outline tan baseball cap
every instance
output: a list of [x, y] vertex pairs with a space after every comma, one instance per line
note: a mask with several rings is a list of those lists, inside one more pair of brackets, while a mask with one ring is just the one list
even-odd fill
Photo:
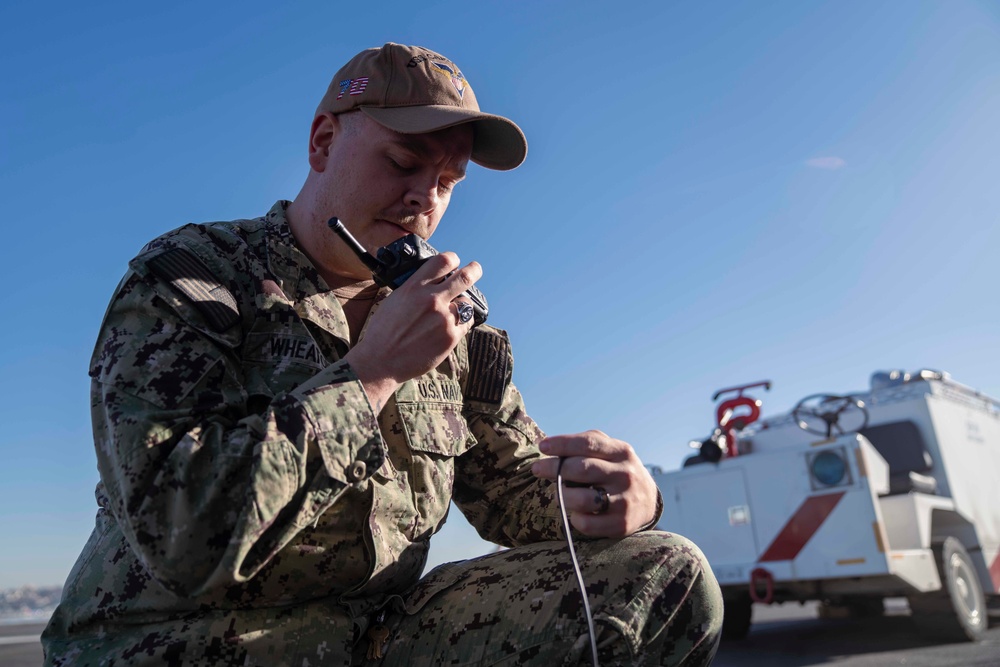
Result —
[[481, 112], [473, 90], [457, 66], [446, 57], [422, 47], [387, 43], [382, 47], [363, 50], [337, 72], [317, 111], [338, 114], [357, 109], [387, 128], [406, 134], [426, 133], [470, 122], [474, 130], [474, 142], [471, 161], [491, 169], [508, 170], [517, 167], [525, 160], [527, 149], [526, 139], [520, 128], [508, 118]]

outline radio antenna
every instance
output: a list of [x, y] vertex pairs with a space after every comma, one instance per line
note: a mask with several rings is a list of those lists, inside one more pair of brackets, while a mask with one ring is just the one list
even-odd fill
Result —
[[383, 263], [371, 254], [353, 237], [340, 220], [336, 217], [332, 217], [328, 222], [329, 227], [343, 239], [344, 241], [359, 258], [373, 273], [380, 274], [385, 268]]

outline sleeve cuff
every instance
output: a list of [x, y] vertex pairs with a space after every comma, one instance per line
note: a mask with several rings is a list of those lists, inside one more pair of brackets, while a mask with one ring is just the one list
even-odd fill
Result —
[[358, 378], [347, 362], [341, 360], [332, 364], [290, 392], [290, 396], [301, 405], [307, 423], [306, 427], [320, 452], [327, 474], [331, 477], [346, 484], [354, 484], [369, 478], [384, 463], [385, 453], [376, 415]]
[[662, 516], [664, 505], [661, 492], [657, 487], [657, 493], [656, 506], [653, 519], [648, 523], [640, 528], [637, 532], [649, 530], [655, 528]]

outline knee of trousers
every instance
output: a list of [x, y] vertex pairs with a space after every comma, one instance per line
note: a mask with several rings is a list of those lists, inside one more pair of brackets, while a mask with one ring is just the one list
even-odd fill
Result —
[[721, 632], [723, 605], [720, 587], [702, 551], [690, 540], [680, 535], [659, 531], [646, 531], [609, 544], [603, 540], [587, 544], [583, 549], [597, 551], [586, 567], [594, 581], [604, 578], [604, 573], [618, 572], [619, 584], [608, 590], [610, 594], [594, 610], [595, 618], [600, 624], [611, 628], [624, 639], [631, 655], [707, 651], [713, 653]]

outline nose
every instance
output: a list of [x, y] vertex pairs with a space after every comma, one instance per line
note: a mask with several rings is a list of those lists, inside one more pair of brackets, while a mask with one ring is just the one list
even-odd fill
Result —
[[412, 180], [404, 197], [404, 202], [408, 208], [416, 209], [421, 213], [428, 214], [434, 210], [440, 202], [441, 198], [436, 174], [432, 176], [423, 175]]

